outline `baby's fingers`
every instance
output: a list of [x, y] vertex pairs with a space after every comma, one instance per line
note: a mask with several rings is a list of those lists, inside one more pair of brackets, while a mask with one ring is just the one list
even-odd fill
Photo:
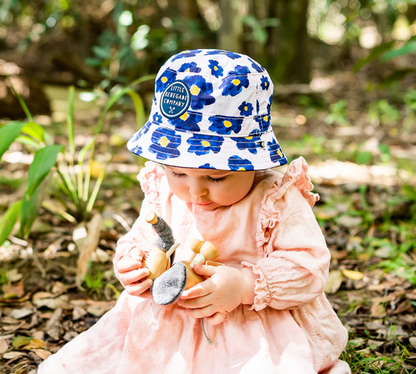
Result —
[[211, 316], [217, 312], [216, 308], [214, 305], [210, 305], [208, 306], [203, 308], [197, 309], [187, 309], [185, 310], [185, 314], [191, 317], [198, 318], [202, 318]]
[[123, 273], [139, 269], [141, 266], [141, 262], [129, 259], [130, 258], [123, 258], [117, 263], [116, 267], [119, 273]]
[[209, 279], [205, 281], [200, 283], [193, 287], [183, 292], [181, 296], [181, 299], [189, 299], [196, 298], [208, 295], [212, 292], [212, 281]]
[[142, 269], [136, 270], [132, 270], [132, 271], [120, 274], [119, 277], [120, 282], [125, 286], [139, 281], [145, 278], [149, 275], [149, 271], [146, 267]]
[[125, 286], [126, 291], [131, 295], [134, 296], [147, 296], [147, 293], [143, 293], [149, 289], [152, 283], [152, 280], [148, 279], [144, 281], [139, 283], [132, 284]]
[[211, 316], [206, 318], [206, 321], [212, 325], [217, 325], [223, 322], [226, 317], [226, 314], [218, 312]]

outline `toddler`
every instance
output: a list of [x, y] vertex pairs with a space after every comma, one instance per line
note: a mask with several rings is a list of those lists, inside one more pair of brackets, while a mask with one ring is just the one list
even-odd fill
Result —
[[[161, 68], [156, 79], [155, 95], [149, 120], [128, 142], [128, 150], [149, 160], [138, 176], [145, 196], [138, 219], [129, 233], [119, 240], [114, 260], [115, 274], [125, 288], [114, 307], [91, 328], [77, 337], [40, 365], [39, 374], [157, 374], [231, 374], [235, 373], [292, 374], [347, 374], [351, 371], [346, 363], [338, 359], [347, 342], [347, 332], [332, 309], [323, 292], [331, 256], [311, 208], [318, 199], [307, 174], [308, 166], [302, 157], [292, 161], [284, 175], [270, 169], [288, 163], [271, 128], [270, 113], [273, 85], [266, 70], [248, 56], [227, 51], [198, 49], [173, 55]], [[165, 220], [172, 228], [175, 240], [181, 244], [176, 251], [175, 263], [190, 258], [189, 240], [193, 237], [213, 243], [220, 253], [220, 266], [196, 265], [193, 269], [207, 280], [183, 292], [178, 301], [166, 306], [156, 304], [149, 291], [152, 281], [147, 278], [149, 272], [144, 263], [145, 256], [154, 246], [157, 238], [152, 226], [144, 220], [148, 212], [154, 212]]]

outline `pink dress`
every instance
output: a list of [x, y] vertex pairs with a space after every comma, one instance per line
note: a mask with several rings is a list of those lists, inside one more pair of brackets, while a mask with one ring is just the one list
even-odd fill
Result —
[[138, 176], [146, 196], [143, 202], [140, 215], [130, 232], [119, 241], [114, 263], [136, 246], [144, 250], [151, 249], [156, 238], [153, 229], [143, 220], [147, 212], [153, 211], [162, 216], [172, 227], [176, 241], [182, 243], [177, 251], [175, 260], [187, 259], [191, 253], [186, 241], [190, 236], [210, 241], [220, 250], [218, 261], [237, 268], [248, 267], [258, 276], [255, 287], [256, 298], [253, 306], [241, 305], [229, 313], [222, 324], [215, 326], [205, 323], [207, 334], [216, 345], [211, 346], [203, 335], [200, 320], [186, 316], [179, 305], [159, 306], [152, 299], [130, 296], [124, 291], [113, 309], [106, 314], [91, 328], [74, 339], [40, 365], [38, 374], [157, 374], [223, 374], [245, 373], [308, 374], [319, 373], [350, 374], [349, 365], [337, 359], [347, 343], [347, 332], [334, 312], [323, 292], [328, 272], [330, 257], [324, 238], [311, 209], [319, 197], [311, 192], [313, 187], [307, 175], [307, 164], [302, 157], [291, 163], [285, 175], [272, 171], [257, 172], [253, 188], [245, 198], [232, 206], [219, 208], [211, 212], [205, 211], [179, 200], [169, 189], [163, 169], [150, 161]]

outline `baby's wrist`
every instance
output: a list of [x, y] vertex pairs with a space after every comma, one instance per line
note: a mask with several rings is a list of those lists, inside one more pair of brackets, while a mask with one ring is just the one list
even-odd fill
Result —
[[245, 305], [252, 305], [254, 304], [254, 300], [256, 295], [254, 290], [255, 288], [255, 284], [257, 277], [250, 268], [243, 267], [241, 270], [245, 282], [243, 295], [242, 296], [242, 304]]

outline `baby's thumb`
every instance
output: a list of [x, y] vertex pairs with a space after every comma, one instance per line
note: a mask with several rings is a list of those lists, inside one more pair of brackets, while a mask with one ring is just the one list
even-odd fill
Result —
[[200, 275], [205, 277], [209, 277], [216, 273], [217, 269], [217, 267], [216, 266], [208, 265], [204, 264], [206, 265], [195, 265], [194, 268], [195, 272]]

